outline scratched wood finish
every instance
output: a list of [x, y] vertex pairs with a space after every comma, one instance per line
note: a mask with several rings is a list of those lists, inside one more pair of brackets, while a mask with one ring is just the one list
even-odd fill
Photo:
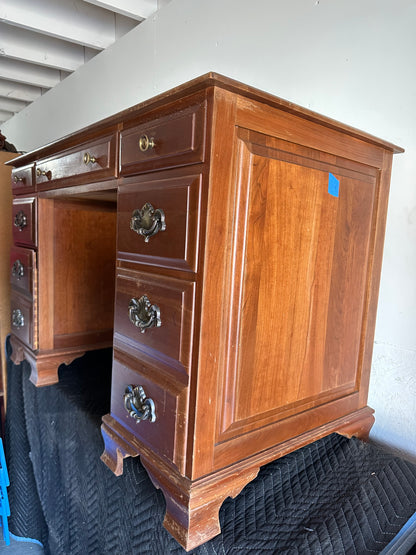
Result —
[[[208, 74], [36, 151], [17, 158], [14, 172], [26, 173], [59, 160], [62, 179], [54, 181], [45, 175], [25, 190], [22, 180], [15, 183], [15, 202], [36, 204], [33, 249], [37, 271], [33, 271], [33, 333], [41, 348], [36, 352], [14, 334], [12, 338], [14, 360], [25, 358], [32, 364], [32, 381], [41, 385], [57, 379], [57, 364], [88, 350], [110, 325], [115, 287], [114, 346], [111, 410], [103, 419], [104, 461], [115, 474], [122, 474], [124, 457], [139, 455], [155, 486], [164, 492], [167, 507], [164, 525], [186, 550], [195, 548], [220, 532], [218, 513], [224, 498], [237, 495], [266, 463], [333, 432], [367, 438], [375, 417], [367, 401], [392, 157], [401, 148], [270, 95], [215, 74]], [[129, 228], [132, 212], [148, 202], [165, 211], [167, 229], [146, 241]], [[111, 172], [101, 178], [79, 165], [85, 143], [102, 144], [108, 136], [120, 137], [110, 157]], [[128, 320], [129, 299], [146, 295], [161, 309], [161, 326], [141, 332]], [[142, 386], [155, 404], [156, 422], [137, 422], [124, 407], [124, 391], [127, 385]], [[144, 134], [155, 141], [145, 152], [140, 150], [139, 141]], [[114, 286], [109, 268], [115, 262], [117, 279]]]

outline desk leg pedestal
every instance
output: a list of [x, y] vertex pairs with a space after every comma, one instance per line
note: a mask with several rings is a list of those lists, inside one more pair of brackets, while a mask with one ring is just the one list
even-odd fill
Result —
[[125, 431], [112, 416], [108, 415], [103, 417], [102, 431], [105, 447], [101, 460], [117, 475], [123, 474], [123, 461], [126, 457], [140, 455], [140, 460], [155, 487], [163, 492], [166, 503], [166, 512], [163, 525], [184, 549], [188, 551], [197, 547], [221, 533], [219, 518], [219, 509], [227, 497], [236, 497], [248, 483], [252, 481], [258, 474], [260, 467], [257, 463], [253, 465], [246, 465], [238, 464], [193, 481], [180, 474], [173, 465], [168, 464], [153, 454], [149, 448], [139, 442], [137, 438]]
[[123, 462], [126, 457], [140, 455], [140, 460], [154, 485], [163, 492], [166, 503], [166, 514], [163, 522], [164, 526], [183, 548], [188, 551], [197, 547], [221, 533], [219, 518], [219, 510], [226, 497], [236, 497], [248, 483], [256, 477], [261, 466], [332, 433], [337, 433], [350, 437], [355, 436], [365, 441], [374, 422], [373, 409], [365, 407], [346, 416], [277, 445], [272, 448], [203, 477], [193, 480], [181, 475], [175, 466], [157, 456], [135, 436], [128, 431], [115, 419], [110, 414], [103, 416], [102, 433], [105, 447], [101, 459], [117, 476], [123, 474]]
[[12, 349], [11, 359], [14, 364], [20, 364], [23, 360], [27, 360], [31, 367], [30, 381], [37, 387], [55, 384], [59, 381], [58, 376], [58, 369], [61, 364], [69, 364], [74, 360], [84, 355], [87, 350], [68, 350], [38, 351], [34, 352], [17, 338], [11, 334], [10, 341]]

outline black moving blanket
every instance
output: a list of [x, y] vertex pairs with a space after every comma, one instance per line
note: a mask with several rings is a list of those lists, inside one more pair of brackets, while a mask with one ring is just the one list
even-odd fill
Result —
[[[182, 554], [186, 553], [162, 527], [165, 505], [163, 494], [154, 488], [138, 458], [125, 460], [123, 476], [117, 477], [100, 461], [103, 445], [100, 432], [101, 416], [109, 411], [111, 350], [87, 354], [67, 367], [60, 367], [60, 384], [36, 389], [29, 381], [29, 369], [26, 363], [16, 367], [9, 360], [9, 400], [6, 427], [7, 456], [11, 484], [9, 490], [12, 513], [9, 521], [11, 531], [16, 535], [35, 538], [43, 542], [46, 552], [55, 555], [150, 555]], [[220, 511], [222, 534], [192, 552], [196, 554], [356, 554], [360, 555], [380, 553], [416, 510], [416, 466], [368, 444], [332, 435], [282, 458], [262, 468], [256, 480], [249, 484], [236, 499], [226, 499]]]

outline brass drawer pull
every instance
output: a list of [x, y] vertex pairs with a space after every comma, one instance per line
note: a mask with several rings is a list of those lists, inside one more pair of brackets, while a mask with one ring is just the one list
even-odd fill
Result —
[[27, 225], [27, 218], [25, 214], [22, 210], [21, 210], [16, 213], [14, 220], [14, 226], [20, 229], [19, 230], [19, 231], [23, 231], [23, 230]]
[[37, 168], [36, 173], [37, 176], [40, 177], [42, 176], [47, 177], [48, 180], [51, 180], [52, 178], [52, 173], [50, 170], [46, 171], [44, 171], [39, 168]]
[[146, 152], [147, 150], [155, 148], [155, 145], [154, 138], [150, 138], [146, 135], [142, 135], [139, 139], [139, 147], [142, 152]]
[[141, 333], [145, 333], [146, 329], [153, 327], [160, 327], [161, 325], [160, 310], [158, 306], [152, 305], [148, 297], [144, 295], [140, 299], [132, 298], [129, 303], [128, 310], [128, 314], [130, 322], [140, 329]]
[[19, 309], [14, 309], [12, 313], [12, 323], [13, 327], [18, 328], [23, 328], [25, 324], [24, 320], [24, 316], [21, 310]]
[[130, 229], [134, 231], [138, 234], [144, 237], [145, 242], [149, 242], [149, 238], [155, 235], [160, 231], [165, 231], [166, 229], [165, 215], [163, 209], [156, 209], [149, 203], [145, 203], [141, 209], [134, 210], [130, 221]]
[[24, 275], [24, 266], [19, 259], [16, 259], [12, 267], [12, 276], [17, 278], [19, 281]]
[[152, 399], [147, 397], [142, 386], [127, 385], [124, 396], [124, 405], [130, 416], [138, 422], [148, 420], [151, 422], [155, 422], [156, 418], [155, 405]]
[[21, 177], [17, 175], [16, 174], [13, 178], [13, 182], [15, 183], [22, 182], [24, 181], [24, 177]]
[[83, 160], [86, 165], [91, 164], [89, 163], [93, 164], [97, 163], [97, 159], [89, 153], [87, 151], [84, 155]]

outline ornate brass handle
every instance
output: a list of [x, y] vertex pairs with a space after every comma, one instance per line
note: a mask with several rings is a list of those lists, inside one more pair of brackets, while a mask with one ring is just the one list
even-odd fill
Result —
[[24, 316], [21, 310], [19, 309], [14, 309], [12, 312], [12, 325], [17, 328], [19, 328], [24, 327], [25, 323], [24, 320]]
[[88, 165], [89, 163], [93, 164], [97, 162], [97, 159], [89, 153], [87, 152], [85, 153], [83, 158], [84, 164]]
[[27, 218], [25, 214], [22, 210], [19, 210], [15, 216], [14, 221], [14, 226], [20, 229], [18, 230], [21, 231], [27, 226]]
[[50, 170], [46, 171], [44, 171], [39, 168], [37, 168], [36, 173], [37, 176], [40, 177], [42, 176], [47, 177], [48, 180], [51, 180], [52, 178], [52, 173]]
[[24, 181], [24, 177], [21, 177], [17, 175], [16, 174], [13, 178], [14, 183], [22, 182]]
[[12, 267], [12, 276], [17, 278], [19, 281], [24, 275], [24, 267], [20, 260], [18, 259], [16, 259]]
[[152, 137], [150, 138], [146, 135], [142, 135], [139, 139], [139, 147], [142, 152], [145, 152], [150, 149], [153, 149], [155, 146], [154, 138]]
[[143, 295], [140, 299], [134, 298], [131, 299], [128, 306], [128, 314], [130, 322], [140, 329], [141, 333], [145, 333], [146, 329], [153, 327], [161, 327], [160, 308], [156, 305], [152, 305], [150, 301], [146, 295]]
[[145, 203], [141, 209], [134, 210], [130, 221], [130, 229], [143, 236], [146, 243], [149, 242], [150, 237], [154, 236], [160, 231], [165, 231], [166, 227], [165, 216], [163, 209], [156, 209], [149, 203]]
[[145, 420], [149, 420], [151, 423], [156, 421], [155, 405], [152, 399], [147, 397], [142, 386], [127, 385], [124, 396], [124, 405], [130, 416], [138, 422]]

